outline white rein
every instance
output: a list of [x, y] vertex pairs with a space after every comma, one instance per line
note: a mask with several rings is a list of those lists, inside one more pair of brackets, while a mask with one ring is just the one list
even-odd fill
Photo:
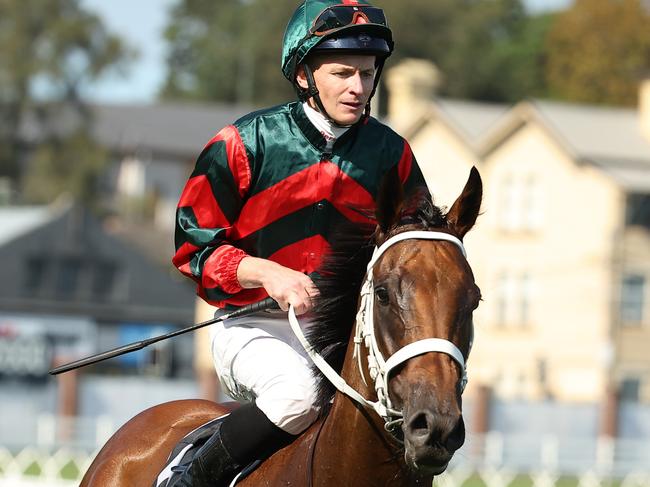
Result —
[[448, 241], [457, 245], [465, 258], [466, 252], [462, 243], [458, 238], [446, 233], [430, 231], [410, 231], [401, 233], [385, 241], [380, 247], [376, 248], [368, 265], [365, 279], [361, 291], [361, 301], [356, 320], [356, 330], [354, 340], [354, 355], [358, 358], [359, 368], [364, 384], [366, 382], [361, 361], [361, 344], [364, 343], [368, 351], [368, 367], [378, 397], [378, 401], [371, 401], [365, 398], [348, 384], [312, 347], [305, 338], [293, 308], [289, 309], [289, 321], [294, 332], [304, 348], [319, 369], [337, 389], [359, 403], [376, 411], [384, 420], [386, 429], [390, 431], [402, 421], [402, 412], [394, 409], [390, 401], [388, 380], [391, 371], [411, 358], [430, 352], [444, 353], [452, 357], [459, 365], [462, 371], [461, 386], [461, 394], [467, 383], [467, 374], [465, 360], [462, 353], [455, 344], [446, 339], [436, 338], [423, 339], [406, 345], [385, 360], [379, 348], [374, 331], [373, 309], [374, 301], [373, 267], [386, 250], [393, 245], [406, 239], [441, 240]]

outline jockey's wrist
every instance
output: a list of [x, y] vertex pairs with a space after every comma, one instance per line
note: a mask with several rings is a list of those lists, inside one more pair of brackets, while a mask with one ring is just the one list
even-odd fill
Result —
[[241, 260], [237, 269], [237, 278], [241, 287], [247, 289], [263, 287], [265, 282], [271, 275], [276, 268], [281, 266], [279, 264], [265, 259], [248, 256]]

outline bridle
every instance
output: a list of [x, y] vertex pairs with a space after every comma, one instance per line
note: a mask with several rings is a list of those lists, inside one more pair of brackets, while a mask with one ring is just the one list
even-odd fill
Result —
[[[367, 268], [365, 279], [361, 291], [361, 301], [356, 320], [356, 330], [354, 340], [354, 354], [357, 358], [362, 379], [367, 385], [361, 362], [361, 343], [368, 349], [368, 369], [376, 391], [378, 400], [373, 402], [365, 398], [348, 384], [310, 345], [303, 334], [293, 307], [289, 308], [289, 321], [294, 332], [304, 348], [319, 369], [337, 389], [362, 405], [372, 409], [384, 419], [386, 430], [394, 434], [395, 427], [403, 422], [403, 414], [392, 406], [389, 393], [389, 376], [391, 371], [411, 358], [430, 352], [444, 353], [452, 357], [460, 366], [461, 372], [460, 389], [462, 393], [467, 383], [467, 375], [465, 357], [455, 344], [448, 340], [440, 338], [429, 338], [416, 341], [405, 346], [386, 359], [382, 355], [375, 336], [373, 315], [374, 301], [373, 267], [388, 248], [402, 241], [410, 239], [448, 241], [454, 243], [466, 259], [466, 251], [461, 241], [454, 236], [446, 233], [433, 231], [407, 231], [391, 237], [375, 250]], [[468, 356], [472, 346], [473, 336], [470, 340]]]

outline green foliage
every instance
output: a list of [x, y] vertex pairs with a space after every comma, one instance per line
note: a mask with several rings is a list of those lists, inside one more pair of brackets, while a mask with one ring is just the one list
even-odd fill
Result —
[[[71, 175], [72, 180], [81, 178], [97, 164], [95, 149], [90, 143], [78, 147], [92, 152], [75, 154], [75, 165], [68, 167], [70, 153], [61, 147], [78, 145], [80, 134], [90, 126], [89, 113], [81, 98], [80, 91], [83, 84], [96, 79], [110, 68], [121, 68], [131, 56], [119, 39], [107, 31], [98, 17], [84, 10], [78, 0], [0, 0], [0, 177], [10, 177], [18, 186], [23, 175], [30, 183], [30, 196], [36, 201], [45, 201], [53, 196], [53, 190], [48, 188], [52, 174], [48, 166], [66, 167], [65, 172]], [[25, 142], [21, 139], [27, 128], [32, 139], [44, 140], [43, 145], [37, 149], [37, 160], [32, 164], [22, 164], [21, 157], [25, 158]], [[64, 127], [56, 113], [42, 114], [62, 107], [73, 112], [74, 116], [67, 119], [68, 124]], [[49, 107], [43, 108], [44, 100], [55, 103]], [[75, 194], [82, 197], [80, 190], [74, 182]], [[49, 158], [51, 162], [46, 165], [43, 161]]]
[[535, 19], [527, 18], [520, 0], [415, 0], [397, 3], [385, 0], [376, 2], [385, 9], [396, 40], [396, 53], [390, 63], [394, 63], [402, 57], [417, 57], [431, 60], [439, 67], [446, 80], [441, 93], [454, 97], [496, 101], [516, 100], [533, 90], [539, 90], [538, 83], [528, 75], [528, 70], [538, 68], [542, 43], [537, 37], [544, 35], [543, 31], [530, 31], [529, 26], [538, 26]]
[[577, 0], [573, 6], [558, 17], [549, 34], [547, 47], [548, 55], [548, 84], [552, 95], [558, 98], [584, 102], [632, 105], [636, 103], [639, 80], [650, 73], [650, 13], [639, 0]]
[[170, 44], [170, 53], [168, 59], [168, 77], [162, 93], [163, 98], [217, 100], [227, 102], [268, 104], [282, 101], [292, 96], [292, 87], [282, 76], [280, 68], [280, 57], [282, 38], [285, 26], [291, 13], [297, 4], [296, 0], [224, 0], [218, 3], [211, 0], [181, 0], [173, 10], [165, 35]]
[[86, 206], [92, 207], [96, 202], [95, 197], [98, 193], [97, 182], [107, 159], [107, 154], [84, 130], [78, 129], [76, 131], [61, 138], [56, 137], [46, 141], [38, 147], [30, 160], [30, 167], [24, 178], [23, 185], [24, 196], [26, 200], [35, 203], [46, 204], [52, 201], [61, 194], [69, 194], [74, 196], [76, 200]]
[[[429, 59], [436, 63], [445, 75], [444, 94], [457, 97], [487, 100], [510, 101], [532, 93], [544, 93], [542, 42], [551, 17], [530, 18], [526, 16], [520, 0], [410, 0], [402, 2], [391, 0], [376, 0], [376, 5], [384, 8], [396, 40], [396, 50], [387, 67], [404, 57], [415, 57]], [[169, 75], [162, 96], [166, 98], [204, 99], [262, 105], [281, 102], [294, 97], [290, 85], [282, 76], [280, 69], [280, 55], [282, 36], [287, 22], [298, 2], [294, 0], [226, 0], [219, 2], [207, 0], [183, 0], [174, 8], [166, 34], [171, 50], [168, 60]]]

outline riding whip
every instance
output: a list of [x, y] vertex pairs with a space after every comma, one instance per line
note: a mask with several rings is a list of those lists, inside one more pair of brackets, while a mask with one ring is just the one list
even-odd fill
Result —
[[160, 341], [193, 331], [211, 324], [225, 320], [249, 315], [260, 311], [279, 308], [278, 304], [274, 299], [269, 297], [261, 301], [245, 306], [216, 318], [192, 325], [188, 327], [155, 337], [150, 338], [129, 344], [66, 364], [55, 368], [49, 371], [49, 375], [55, 375], [92, 364], [141, 349]]

